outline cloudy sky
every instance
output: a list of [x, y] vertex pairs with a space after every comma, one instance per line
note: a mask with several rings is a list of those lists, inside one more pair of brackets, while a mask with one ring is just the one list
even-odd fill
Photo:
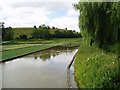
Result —
[[63, 28], [68, 27], [66, 28], [74, 30], [79, 31], [78, 24], [78, 18], [79, 12], [74, 9], [72, 4], [73, 4], [79, 1], [79, 0], [46, 0], [0, 0], [1, 5], [0, 6], [0, 21], [4, 21], [5, 22], [5, 26], [20, 27], [33, 27], [34, 25], [38, 26], [42, 24], [45, 24], [50, 26], [50, 27], [54, 26], [59, 28]]

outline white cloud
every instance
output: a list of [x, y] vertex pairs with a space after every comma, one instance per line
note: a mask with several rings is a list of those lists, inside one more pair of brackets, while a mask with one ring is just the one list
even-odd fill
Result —
[[79, 19], [66, 16], [65, 16], [58, 18], [54, 19], [50, 22], [50, 26], [54, 26], [60, 28], [67, 28], [72, 30], [76, 30], [79, 31], [77, 24], [78, 26], [78, 20]]
[[67, 15], [70, 16], [74, 16], [72, 17], [76, 16], [75, 17], [79, 15], [79, 11], [76, 11], [75, 9], [71, 9], [67, 11]]
[[8, 8], [4, 9], [4, 10], [0, 15], [1, 16], [0, 21], [4, 21], [6, 26], [18, 27], [19, 25], [19, 27], [22, 26], [31, 26], [31, 27], [35, 25], [39, 25], [47, 22], [48, 20], [49, 22], [49, 17], [48, 19], [47, 14], [51, 13], [49, 12], [48, 12], [43, 9], [38, 9], [40, 8], [33, 10], [31, 10], [28, 6], [25, 10], [24, 8], [14, 9]]
[[[35, 25], [38, 26], [42, 24], [44, 24], [61, 28], [63, 28], [67, 27], [69, 29], [75, 30], [75, 29], [79, 30], [78, 27], [78, 12], [76, 12], [73, 8], [72, 3], [74, 3], [78, 1], [79, 0], [69, 0], [69, 3], [68, 0], [48, 0], [50, 1], [46, 0], [1, 0], [0, 11], [0, 21], [4, 21], [5, 22], [5, 26], [20, 27], [22, 26], [25, 27], [29, 26], [32, 27]], [[62, 15], [64, 16], [60, 16], [56, 13], [59, 12], [60, 14], [63, 9], [66, 12]], [[56, 16], [51, 18], [50, 15]]]
[[49, 25], [52, 27], [53, 26], [60, 28], [67, 28], [71, 30], [74, 30], [79, 31], [78, 23], [79, 21], [78, 20], [79, 12], [77, 11], [73, 8], [72, 8], [68, 10], [66, 16], [59, 17], [52, 20], [51, 21]]

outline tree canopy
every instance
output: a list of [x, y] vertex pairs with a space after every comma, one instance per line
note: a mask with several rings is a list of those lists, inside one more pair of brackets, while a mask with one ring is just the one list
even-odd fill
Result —
[[120, 31], [120, 2], [79, 2], [79, 3], [74, 5], [77, 10], [79, 10], [80, 14], [79, 19], [79, 25], [81, 32], [82, 35], [84, 39], [85, 44], [86, 43], [90, 43], [91, 39], [95, 41], [95, 44], [99, 46], [100, 47], [105, 47], [109, 44], [113, 44], [117, 42], [118, 42], [118, 31]]
[[6, 27], [6, 29], [3, 22], [2, 24], [2, 40], [9, 40], [13, 39], [14, 31], [13, 33], [12, 27]]

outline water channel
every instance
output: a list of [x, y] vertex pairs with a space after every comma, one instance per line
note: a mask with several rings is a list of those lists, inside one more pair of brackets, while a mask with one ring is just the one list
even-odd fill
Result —
[[[2, 88], [67, 88], [67, 67], [70, 62], [77, 51], [78, 49], [78, 47], [70, 48], [66, 48], [56, 47], [51, 49], [42, 51], [32, 54], [16, 59], [9, 61], [0, 64], [2, 67]], [[73, 67], [72, 65], [71, 74], [70, 74], [72, 86], [73, 88], [77, 88], [76, 83], [73, 77]]]

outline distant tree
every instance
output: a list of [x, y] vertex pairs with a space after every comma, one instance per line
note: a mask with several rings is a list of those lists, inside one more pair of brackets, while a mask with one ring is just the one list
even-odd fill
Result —
[[42, 33], [44, 38], [47, 39], [51, 38], [50, 37], [49, 27], [44, 25], [42, 26], [42, 30], [43, 32]]
[[58, 30], [56, 30], [55, 33], [55, 37], [57, 38], [61, 38], [61, 34], [63, 34]]
[[81, 38], [82, 38], [82, 37], [81, 33], [77, 33], [79, 32], [75, 33], [74, 34], [76, 38]]
[[4, 22], [0, 22], [0, 28], [3, 28], [1, 29], [5, 28], [4, 24], [6, 24]]
[[64, 29], [67, 30], [67, 28]]
[[3, 25], [2, 27], [2, 39], [6, 41], [7, 40], [12, 40], [13, 38], [14, 33], [12, 29], [12, 27], [7, 27], [6, 29]]
[[70, 38], [73, 38], [74, 36], [74, 34], [71, 29], [70, 31], [69, 29], [68, 34]]
[[39, 40], [39, 38], [44, 39], [49, 39], [51, 35], [50, 34], [48, 27], [43, 24], [44, 25], [39, 26], [39, 28], [34, 28], [31, 34], [34, 38], [38, 38]]
[[38, 27], [34, 26], [35, 29]]
[[18, 37], [21, 39], [27, 39], [27, 35], [23, 35], [25, 34], [21, 35]]
[[55, 29], [54, 25], [52, 28]]
[[31, 37], [38, 38], [38, 34], [37, 31], [38, 33], [37, 29], [38, 30], [36, 26], [34, 26], [31, 34], [33, 36]]
[[38, 27], [41, 28], [41, 26]]
[[51, 29], [49, 28], [51, 27], [47, 26], [48, 29]]
[[74, 29], [73, 32], [76, 32]]

